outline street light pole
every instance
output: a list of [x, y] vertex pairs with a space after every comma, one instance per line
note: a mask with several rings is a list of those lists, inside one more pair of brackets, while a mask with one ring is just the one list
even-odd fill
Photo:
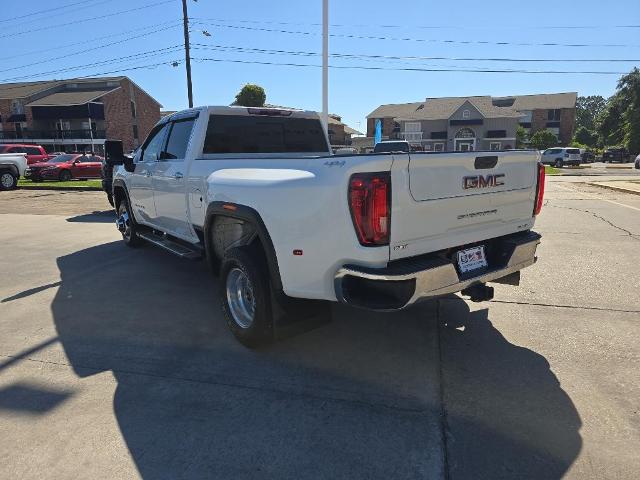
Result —
[[323, 0], [323, 43], [322, 50], [323, 48], [322, 57], [322, 90], [323, 88], [322, 99], [323, 106], [322, 115], [322, 121], [325, 129], [328, 133], [328, 66], [329, 30], [329, 0]]
[[190, 49], [189, 40], [189, 29], [187, 7], [187, 0], [182, 0], [184, 31], [185, 59], [186, 72], [187, 78], [188, 98], [189, 108], [193, 108], [193, 98], [192, 90], [191, 69]]

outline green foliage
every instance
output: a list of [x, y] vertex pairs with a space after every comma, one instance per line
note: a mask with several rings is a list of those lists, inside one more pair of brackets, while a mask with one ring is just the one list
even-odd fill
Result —
[[598, 142], [598, 134], [594, 131], [588, 129], [581, 125], [576, 131], [574, 138], [574, 143], [579, 143], [585, 146], [580, 148], [595, 147]]
[[523, 148], [527, 142], [528, 140], [528, 135], [527, 131], [524, 127], [520, 126], [518, 126], [516, 133], [516, 148]]
[[605, 111], [596, 119], [596, 124], [602, 146], [621, 145], [627, 148], [632, 155], [640, 153], [640, 72], [639, 68], [634, 68], [630, 73], [621, 77], [618, 83], [616, 93], [609, 99]]
[[577, 98], [576, 109], [576, 129], [583, 127], [590, 131], [594, 131], [596, 127], [596, 120], [606, 108], [607, 102], [602, 96], [598, 95], [592, 96], [581, 96]]
[[585, 149], [589, 149], [589, 146], [587, 145], [574, 140], [567, 146], [574, 148]]
[[531, 147], [539, 150], [543, 150], [557, 145], [558, 141], [557, 137], [549, 130], [539, 130], [532, 135], [530, 141], [530, 145]]
[[245, 84], [235, 98], [234, 105], [250, 107], [263, 107], [266, 101], [266, 95], [265, 91], [261, 86], [254, 84]]

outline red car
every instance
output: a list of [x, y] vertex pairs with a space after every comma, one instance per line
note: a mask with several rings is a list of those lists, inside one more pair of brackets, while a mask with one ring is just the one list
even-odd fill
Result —
[[29, 165], [40, 162], [44, 162], [53, 157], [47, 153], [43, 147], [38, 145], [16, 144], [2, 144], [0, 147], [0, 153], [26, 153], [27, 163]]
[[59, 155], [47, 161], [29, 165], [24, 176], [34, 181], [51, 180], [68, 181], [75, 178], [76, 179], [101, 178], [102, 174], [101, 170], [102, 166], [103, 157], [90, 154], [75, 153], [77, 154], [65, 154]]

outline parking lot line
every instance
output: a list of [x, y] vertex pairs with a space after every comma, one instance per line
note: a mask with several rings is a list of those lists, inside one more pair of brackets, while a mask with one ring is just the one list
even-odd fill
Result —
[[[580, 192], [581, 194], [590, 199], [599, 200], [616, 205], [628, 208], [633, 210], [640, 211], [640, 208], [621, 203], [617, 202], [607, 199], [602, 198], [589, 194], [585, 192]], [[554, 185], [562, 190], [574, 193], [578, 191], [571, 188], [564, 187], [556, 183]]]

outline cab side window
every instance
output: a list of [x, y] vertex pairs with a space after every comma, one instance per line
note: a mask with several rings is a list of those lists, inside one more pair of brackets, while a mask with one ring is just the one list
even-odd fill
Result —
[[141, 160], [143, 162], [150, 162], [159, 160], [159, 155], [164, 146], [164, 142], [169, 125], [164, 125], [163, 127], [151, 133], [143, 148]]
[[179, 159], [184, 159], [195, 120], [193, 117], [192, 119], [181, 120], [173, 122], [170, 131], [166, 149], [163, 153], [161, 158], [166, 160]]
[[29, 155], [41, 155], [41, 153], [40, 149], [33, 147], [26, 147], [26, 153]]

